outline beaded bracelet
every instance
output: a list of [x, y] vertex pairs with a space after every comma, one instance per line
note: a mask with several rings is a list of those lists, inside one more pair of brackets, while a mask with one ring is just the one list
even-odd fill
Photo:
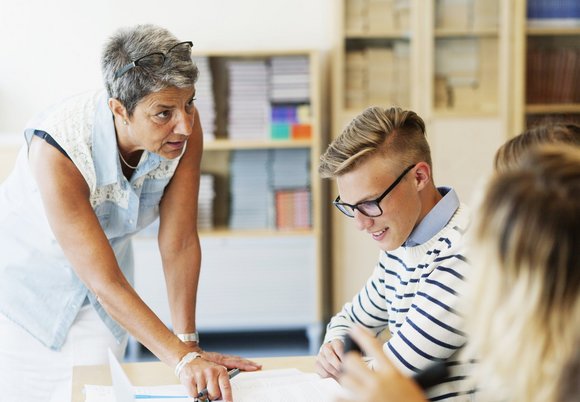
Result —
[[200, 354], [196, 352], [190, 352], [185, 355], [184, 355], [176, 366], [175, 369], [175, 374], [178, 379], [180, 378], [180, 374], [185, 365], [189, 363], [195, 359], [201, 357], [201, 354]]

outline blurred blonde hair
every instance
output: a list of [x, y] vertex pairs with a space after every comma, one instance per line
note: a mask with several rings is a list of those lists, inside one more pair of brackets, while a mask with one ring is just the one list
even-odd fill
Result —
[[574, 124], [557, 123], [539, 126], [527, 130], [507, 141], [499, 148], [495, 155], [494, 164], [495, 170], [501, 172], [513, 169], [518, 165], [524, 153], [530, 149], [544, 144], [557, 143], [567, 144], [575, 146], [580, 146], [580, 126]]
[[336, 177], [349, 172], [369, 157], [379, 152], [396, 163], [397, 168], [403, 169], [410, 165], [423, 161], [427, 163], [432, 167], [430, 149], [426, 139], [424, 122], [415, 112], [397, 107], [385, 108], [375, 107], [369, 107], [351, 121], [339, 136], [330, 144], [320, 159], [319, 172], [322, 178]]
[[491, 180], [484, 195], [472, 235], [471, 256], [475, 272], [468, 283], [469, 309], [466, 313], [466, 323], [469, 340], [465, 353], [480, 360], [474, 378], [482, 392], [482, 400], [504, 400], [514, 402], [546, 402], [558, 400], [560, 382], [570, 357], [577, 353], [580, 330], [580, 183], [580, 148], [551, 145], [531, 149], [513, 170], [497, 174]]

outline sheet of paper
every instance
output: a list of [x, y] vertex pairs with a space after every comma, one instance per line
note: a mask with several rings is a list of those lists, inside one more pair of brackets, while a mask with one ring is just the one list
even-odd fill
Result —
[[112, 381], [112, 387], [114, 392], [115, 398], [115, 402], [131, 402], [134, 400], [133, 395], [132, 386], [127, 376], [113, 352], [109, 348], [108, 352], [109, 358], [109, 363]]
[[[241, 373], [232, 380], [232, 389], [235, 402], [329, 402], [334, 401], [337, 396], [344, 395], [344, 391], [334, 379], [322, 379], [315, 373], [304, 373], [296, 369], [282, 369], [280, 370], [270, 370], [247, 373]], [[173, 400], [186, 401], [193, 401], [193, 398], [186, 398], [185, 388], [181, 385], [165, 385], [163, 386], [133, 387], [132, 389], [138, 400], [143, 400], [148, 402]], [[85, 385], [85, 402], [115, 402], [113, 387], [109, 386]], [[175, 398], [180, 396], [184, 398]]]

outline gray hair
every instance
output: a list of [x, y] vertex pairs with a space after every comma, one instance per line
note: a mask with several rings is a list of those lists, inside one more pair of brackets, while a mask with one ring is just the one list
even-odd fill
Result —
[[105, 86], [109, 96], [119, 100], [125, 107], [129, 115], [133, 113], [138, 102], [147, 95], [161, 90], [168, 87], [184, 88], [193, 87], [198, 77], [198, 70], [190, 57], [168, 57], [163, 66], [158, 69], [153, 70], [136, 67], [131, 69], [117, 79], [114, 74], [125, 65], [145, 55], [156, 52], [165, 52], [180, 41], [166, 29], [149, 24], [127, 28], [122, 28], [115, 32], [105, 45], [102, 56], [101, 66]]

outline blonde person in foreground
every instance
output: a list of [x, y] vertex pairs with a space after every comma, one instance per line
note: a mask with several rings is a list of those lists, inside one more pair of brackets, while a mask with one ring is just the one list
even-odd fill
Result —
[[[105, 44], [101, 62], [105, 89], [80, 94], [62, 102], [31, 121], [23, 132], [26, 142], [18, 157], [14, 170], [0, 188], [0, 398], [3, 402], [50, 401], [61, 402], [70, 401], [72, 366], [107, 363], [108, 349], [122, 358], [129, 333], [170, 367], [192, 396], [207, 387], [211, 398], [233, 399], [226, 368], [259, 369], [258, 365], [242, 358], [203, 351], [198, 341], [195, 314], [201, 255], [197, 226], [197, 207], [203, 134], [195, 104], [197, 69], [191, 58], [191, 42], [179, 40], [166, 29], [151, 25], [140, 25], [118, 30]], [[132, 287], [134, 263], [131, 238], [158, 217], [159, 221], [158, 240], [171, 312], [173, 332], [152, 312]]]
[[[580, 400], [579, 388], [580, 292], [580, 263], [578, 256], [580, 243], [580, 148], [562, 145], [544, 145], [533, 149], [523, 156], [519, 165], [498, 174], [488, 183], [474, 229], [470, 255], [473, 259], [474, 273], [467, 284], [470, 301], [466, 314], [466, 330], [470, 340], [465, 352], [480, 359], [473, 378], [479, 389], [476, 401], [534, 402], [570, 402]], [[355, 353], [349, 353], [345, 360], [341, 382], [357, 395], [357, 401], [388, 402], [413, 402], [425, 400], [415, 383], [401, 374], [384, 360], [377, 358], [377, 371], [371, 371]], [[376, 357], [380, 346], [372, 336], [358, 329], [351, 333], [366, 352]]]
[[[450, 375], [430, 391], [429, 397], [435, 400], [468, 401], [473, 391], [467, 380], [472, 363], [458, 360], [459, 351], [466, 341], [462, 326], [464, 320], [457, 310], [462, 301], [458, 290], [470, 269], [464, 254], [464, 235], [470, 225], [468, 208], [461, 204], [455, 191], [448, 187], [436, 187], [433, 177], [431, 157], [423, 120], [414, 112], [395, 107], [389, 108], [371, 107], [356, 117], [330, 145], [322, 157], [319, 170], [322, 176], [336, 178], [339, 195], [333, 203], [343, 214], [351, 218], [356, 228], [365, 231], [380, 249], [377, 264], [363, 289], [331, 319], [316, 364], [318, 373], [324, 377], [338, 377], [341, 370], [345, 335], [354, 325], [361, 324], [377, 335], [385, 331], [391, 336], [382, 347], [385, 354], [398, 369], [409, 375], [421, 372], [436, 362], [444, 362], [449, 368]], [[356, 266], [351, 269], [369, 269]]]

